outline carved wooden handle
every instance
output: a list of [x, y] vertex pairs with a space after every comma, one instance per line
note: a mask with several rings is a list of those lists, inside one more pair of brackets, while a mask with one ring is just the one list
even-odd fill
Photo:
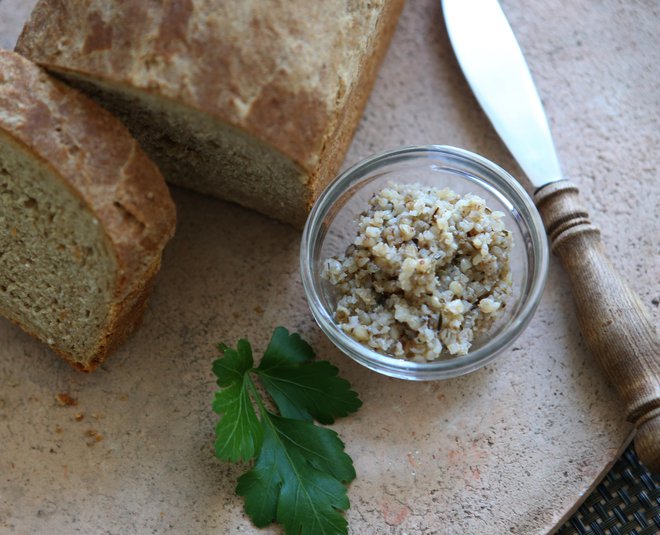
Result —
[[597, 356], [626, 406], [626, 418], [637, 426], [635, 445], [639, 457], [653, 473], [660, 473], [660, 345], [653, 325], [643, 304], [612, 265], [605, 254], [598, 229], [589, 220], [589, 215], [580, 202], [578, 188], [566, 179], [544, 187], [535, 194], [535, 200], [544, 222], [553, 250], [560, 258], [570, 278], [581, 331], [591, 352]]

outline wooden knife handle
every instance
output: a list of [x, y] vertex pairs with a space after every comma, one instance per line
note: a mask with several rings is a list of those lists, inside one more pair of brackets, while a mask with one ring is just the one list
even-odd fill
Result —
[[562, 180], [541, 188], [534, 197], [544, 222], [553, 250], [559, 257], [570, 277], [580, 328], [589, 349], [600, 361], [626, 406], [626, 416], [636, 427], [635, 445], [638, 456], [653, 474], [660, 471], [660, 346], [654, 327], [644, 306], [610, 262], [605, 253], [598, 228], [591, 223], [587, 212], [580, 203], [578, 188], [568, 180]]

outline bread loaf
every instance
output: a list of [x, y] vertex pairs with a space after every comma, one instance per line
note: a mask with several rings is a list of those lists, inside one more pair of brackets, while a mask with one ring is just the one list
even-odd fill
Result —
[[138, 0], [39, 0], [17, 44], [17, 51], [83, 89], [120, 117], [171, 182], [248, 206], [301, 227], [318, 192], [337, 173], [367, 98], [378, 66], [395, 25], [404, 0], [165, 0], [157, 3]]
[[74, 366], [83, 370], [93, 370], [140, 322], [151, 285], [160, 265], [162, 249], [174, 231], [175, 209], [161, 174], [119, 120], [80, 93], [53, 78], [28, 60], [12, 52], [0, 51], [0, 313], [46, 343]]

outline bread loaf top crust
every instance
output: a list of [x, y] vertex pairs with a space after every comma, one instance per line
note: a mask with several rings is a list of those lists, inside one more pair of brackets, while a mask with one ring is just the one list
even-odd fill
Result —
[[230, 1], [204, 0], [165, 0], [158, 5], [142, 0], [108, 1], [100, 0], [39, 0], [18, 42], [16, 50], [38, 63], [59, 70], [77, 72], [137, 88], [177, 101], [229, 123], [270, 144], [312, 175], [337, 120], [360, 81], [360, 72], [366, 60], [383, 45], [372, 41], [379, 36], [376, 26], [389, 23], [378, 20], [383, 16], [397, 18], [402, 0], [331, 0], [320, 2], [305, 0], [252, 0]]
[[164, 245], [173, 235], [175, 223], [175, 208], [164, 180], [158, 169], [142, 150], [120, 121], [82, 94], [55, 80], [33, 63], [17, 54], [0, 50], [0, 128], [60, 176], [64, 185], [81, 198], [94, 214], [113, 245], [122, 275], [115, 297], [120, 301], [141, 284], [141, 280], [160, 258]]

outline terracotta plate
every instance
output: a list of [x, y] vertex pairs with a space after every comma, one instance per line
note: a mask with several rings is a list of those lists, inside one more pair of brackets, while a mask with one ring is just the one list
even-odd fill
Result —
[[[544, 299], [528, 330], [495, 363], [471, 375], [446, 382], [412, 383], [382, 377], [357, 365], [333, 348], [314, 324], [305, 302], [298, 271], [299, 232], [242, 208], [181, 190], [174, 190], [180, 221], [177, 235], [166, 252], [161, 273], [142, 328], [97, 372], [86, 376], [69, 369], [47, 349], [4, 320], [0, 320], [0, 525], [2, 533], [255, 533], [232, 489], [244, 467], [221, 463], [213, 457], [214, 414], [209, 410], [214, 386], [211, 370], [215, 343], [247, 337], [262, 351], [276, 324], [302, 333], [322, 356], [337, 364], [365, 401], [362, 410], [336, 425], [359, 474], [349, 491], [352, 534], [543, 533], [552, 529], [611, 463], [630, 432], [613, 391], [585, 351], [578, 332], [565, 275], [553, 259]], [[660, 53], [654, 45], [658, 18], [639, 5], [607, 0], [596, 9], [555, 0], [532, 4], [511, 0], [504, 3], [544, 98], [565, 172], [580, 185], [618, 268], [630, 273], [630, 281], [657, 319], [658, 264], [654, 257], [657, 222], [644, 215], [657, 213], [657, 197], [658, 94]], [[474, 101], [451, 53], [437, 0], [409, 1], [345, 164], [349, 164], [373, 152], [404, 144], [435, 143], [455, 145], [480, 153], [521, 175]], [[0, 1], [0, 45], [12, 46], [30, 3], [22, 0]], [[62, 405], [55, 398], [66, 392], [78, 404]]]

